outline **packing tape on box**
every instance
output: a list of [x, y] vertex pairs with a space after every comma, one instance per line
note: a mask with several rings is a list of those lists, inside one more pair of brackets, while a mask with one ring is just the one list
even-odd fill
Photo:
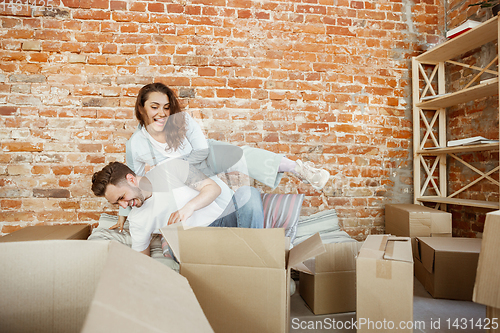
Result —
[[381, 259], [383, 260], [377, 260], [376, 263], [376, 278], [387, 279], [392, 279], [392, 261], [390, 260], [385, 260]]
[[386, 247], [389, 236], [390, 235], [384, 235], [382, 238], [382, 239], [379, 250], [383, 252], [385, 252]]

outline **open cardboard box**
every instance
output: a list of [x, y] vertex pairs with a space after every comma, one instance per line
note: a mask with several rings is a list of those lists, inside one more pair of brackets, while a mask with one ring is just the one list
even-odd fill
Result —
[[308, 271], [300, 271], [300, 277], [299, 288], [301, 296], [315, 315], [356, 311], [356, 258], [363, 242], [352, 241], [352, 242], [325, 244], [326, 252], [311, 259], [307, 260], [304, 264], [308, 269]]
[[417, 266], [423, 266], [424, 270], [418, 274], [416, 276], [428, 292], [435, 298], [439, 298], [463, 300], [471, 301], [481, 245], [481, 239], [475, 238], [445, 237], [417, 237], [418, 254], [414, 261], [420, 261]]
[[411, 322], [413, 318], [413, 261], [410, 237], [395, 237], [388, 235], [369, 235], [365, 241], [356, 260], [357, 304], [357, 333], [368, 332], [389, 332], [393, 330], [400, 332], [413, 332], [412, 328], [398, 330], [400, 322]]
[[289, 239], [285, 237], [284, 228], [258, 229], [232, 228], [194, 228], [184, 229], [180, 226], [173, 225], [160, 229], [180, 263], [180, 273], [187, 278], [207, 318], [215, 332], [247, 333], [273, 333], [288, 332], [290, 328], [290, 268], [313, 256], [323, 253], [325, 249], [318, 233], [288, 251]]
[[[495, 211], [487, 214], [486, 218], [481, 247], [481, 251], [479, 257], [475, 282], [473, 293], [473, 301], [487, 306], [487, 318], [491, 319], [488, 332], [500, 332], [500, 241], [500, 211]], [[493, 325], [493, 318], [497, 324]]]
[[186, 279], [170, 269], [150, 258], [116, 242], [72, 240], [50, 240], [45, 241], [13, 242], [0, 243], [0, 280], [2, 284], [0, 290], [0, 332], [89, 332], [93, 333], [126, 332], [213, 332]]

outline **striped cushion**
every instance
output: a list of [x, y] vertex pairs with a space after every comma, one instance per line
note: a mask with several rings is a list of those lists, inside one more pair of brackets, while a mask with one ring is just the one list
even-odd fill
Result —
[[262, 194], [262, 198], [264, 211], [264, 228], [285, 228], [285, 235], [291, 238], [292, 243], [294, 239], [297, 231], [297, 225], [301, 210], [303, 199], [304, 201], [304, 194]]
[[323, 243], [335, 243], [339, 242], [354, 241], [348, 234], [340, 229], [338, 217], [335, 209], [331, 209], [308, 216], [300, 216], [297, 226], [297, 231], [295, 240], [293, 244], [296, 245], [316, 233], [319, 233]]

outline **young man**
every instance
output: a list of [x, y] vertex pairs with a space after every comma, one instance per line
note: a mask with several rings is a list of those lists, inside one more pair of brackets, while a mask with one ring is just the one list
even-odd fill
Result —
[[204, 226], [262, 228], [264, 216], [260, 193], [253, 187], [240, 187], [230, 199], [230, 191], [227, 185], [223, 188], [187, 162], [181, 159], [172, 159], [161, 163], [151, 170], [143, 177], [136, 176], [134, 172], [124, 164], [117, 162], [111, 162], [100, 171], [94, 174], [92, 180], [92, 190], [96, 196], [104, 196], [110, 203], [119, 205], [124, 208], [133, 207], [128, 217], [130, 234], [132, 238], [132, 248], [138, 251], [150, 255], [151, 233], [159, 233], [159, 229], [169, 224], [182, 222], [185, 227]]

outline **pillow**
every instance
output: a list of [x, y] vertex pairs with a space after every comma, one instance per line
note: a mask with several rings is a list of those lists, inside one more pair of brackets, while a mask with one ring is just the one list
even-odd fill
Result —
[[330, 231], [328, 232], [320, 233], [320, 235], [321, 239], [324, 244], [335, 243], [351, 242], [355, 242], [356, 240], [352, 238], [351, 237], [351, 236], [344, 231]]
[[304, 198], [304, 194], [262, 194], [262, 199], [264, 211], [264, 228], [284, 228], [286, 236], [291, 238], [291, 243], [295, 238], [297, 230], [297, 225]]
[[341, 232], [340, 227], [338, 223], [338, 217], [336, 211], [333, 209], [324, 211], [308, 216], [301, 216], [298, 221], [297, 228], [296, 236], [294, 244], [295, 245], [308, 238], [316, 233], [319, 233], [323, 240], [323, 235], [330, 234], [335, 234], [335, 233], [339, 236], [343, 235], [349, 237], [347, 233]]

